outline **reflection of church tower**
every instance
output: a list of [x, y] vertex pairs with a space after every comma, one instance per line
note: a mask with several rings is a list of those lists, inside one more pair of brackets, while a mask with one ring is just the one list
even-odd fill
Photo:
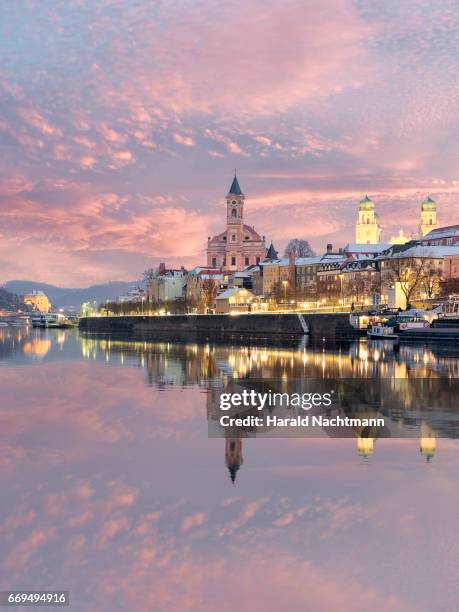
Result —
[[225, 453], [225, 462], [230, 474], [230, 478], [234, 484], [236, 476], [239, 469], [243, 462], [242, 449], [242, 440], [240, 434], [227, 432], [226, 436]]
[[421, 220], [420, 231], [421, 237], [425, 235], [431, 231], [437, 228], [437, 204], [430, 196], [421, 203]]
[[366, 195], [365, 198], [360, 201], [359, 206], [358, 219], [356, 225], [356, 244], [375, 244], [380, 242], [381, 232], [379, 217], [376, 212], [373, 200]]
[[362, 437], [358, 436], [357, 441], [357, 445], [358, 455], [367, 458], [373, 454], [374, 450], [374, 437]]
[[436, 439], [434, 431], [429, 427], [426, 423], [422, 422], [420, 428], [420, 450], [421, 454], [425, 457], [428, 463], [432, 459], [435, 453], [436, 447]]

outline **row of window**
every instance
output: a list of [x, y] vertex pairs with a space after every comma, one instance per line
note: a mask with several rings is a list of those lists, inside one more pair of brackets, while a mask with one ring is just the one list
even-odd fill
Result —
[[[236, 241], [237, 239], [237, 235], [235, 234], [231, 234], [231, 241]], [[250, 240], [250, 236], [245, 236], [244, 239], [246, 241]], [[227, 240], [227, 236], [225, 234], [222, 239], [225, 241]]]
[[[237, 264], [237, 257], [235, 256], [231, 256], [231, 266], [236, 266]], [[246, 266], [250, 265], [250, 258], [247, 256], [245, 256], [244, 261], [244, 265]], [[212, 261], [212, 267], [215, 268], [217, 267], [217, 258], [213, 256]], [[256, 264], [257, 266], [260, 262], [260, 257], [256, 257]], [[226, 258], [224, 258], [222, 264], [224, 267], [226, 264]]]

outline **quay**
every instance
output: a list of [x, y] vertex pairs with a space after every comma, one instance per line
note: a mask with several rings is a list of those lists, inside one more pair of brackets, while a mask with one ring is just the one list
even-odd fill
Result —
[[349, 313], [288, 313], [238, 314], [237, 316], [225, 314], [200, 315], [194, 314], [178, 315], [89, 316], [80, 318], [79, 329], [84, 332], [110, 334], [115, 333], [146, 337], [159, 337], [172, 340], [179, 336], [192, 338], [200, 336], [234, 336], [238, 335], [253, 336], [303, 336], [307, 334], [313, 338], [342, 339], [354, 339], [359, 337], [358, 331], [353, 328], [349, 321]]
[[446, 343], [450, 344], [452, 343], [459, 344], [459, 327], [449, 327], [446, 326], [442, 327], [435, 327], [407, 330], [400, 334], [400, 342], [432, 343]]

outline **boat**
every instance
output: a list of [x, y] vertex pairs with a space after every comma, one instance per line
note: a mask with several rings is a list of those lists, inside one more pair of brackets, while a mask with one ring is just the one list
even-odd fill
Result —
[[31, 319], [31, 323], [33, 328], [41, 328], [45, 327], [44, 315], [33, 315]]
[[410, 331], [414, 329], [422, 329], [430, 327], [429, 321], [419, 313], [407, 311], [406, 313], [400, 313], [395, 317], [393, 317], [388, 320], [377, 323], [370, 326], [367, 332], [368, 337], [372, 338], [395, 339], [399, 338], [405, 331]]
[[395, 325], [390, 322], [382, 322], [380, 323], [376, 323], [370, 326], [367, 332], [367, 337], [374, 339], [398, 340], [399, 336], [395, 329]]
[[32, 317], [32, 327], [50, 329], [67, 329], [72, 328], [75, 326], [73, 322], [68, 319], [61, 313], [46, 313], [48, 314], [43, 314]]

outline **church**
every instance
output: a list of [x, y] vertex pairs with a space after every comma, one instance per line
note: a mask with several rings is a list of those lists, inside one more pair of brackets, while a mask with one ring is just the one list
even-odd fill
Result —
[[226, 230], [213, 237], [208, 237], [207, 248], [207, 267], [225, 271], [240, 271], [250, 265], [257, 265], [266, 258], [267, 252], [265, 241], [265, 236], [260, 236], [253, 227], [244, 223], [244, 205], [245, 197], [241, 189], [236, 174], [226, 197]]
[[[373, 200], [366, 195], [359, 203], [358, 216], [355, 231], [355, 240], [356, 244], [377, 244], [381, 243], [381, 228], [379, 216], [376, 212]], [[419, 228], [420, 238], [437, 228], [437, 204], [429, 195], [421, 204], [421, 215]], [[398, 236], [393, 237], [388, 241], [392, 244], [404, 244], [410, 239], [404, 235], [402, 229]]]

